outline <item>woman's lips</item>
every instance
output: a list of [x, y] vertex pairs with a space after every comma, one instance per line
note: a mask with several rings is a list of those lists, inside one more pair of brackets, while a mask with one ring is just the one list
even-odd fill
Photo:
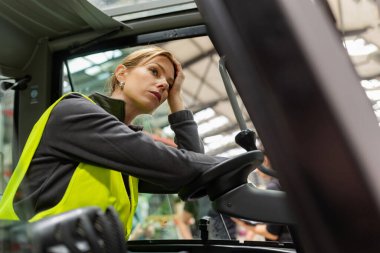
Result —
[[156, 95], [156, 97], [160, 103], [161, 100], [161, 94], [159, 92], [151, 91], [150, 91], [155, 97]]

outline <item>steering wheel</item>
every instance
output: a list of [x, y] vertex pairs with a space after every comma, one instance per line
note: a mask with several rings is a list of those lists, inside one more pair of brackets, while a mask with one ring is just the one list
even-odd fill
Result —
[[196, 199], [204, 196], [209, 195], [210, 200], [213, 200], [227, 192], [247, 182], [247, 178], [248, 174], [261, 164], [264, 158], [262, 152], [258, 150], [254, 150], [239, 155], [223, 162], [207, 170], [194, 180], [180, 189], [178, 194], [181, 200], [186, 201]]

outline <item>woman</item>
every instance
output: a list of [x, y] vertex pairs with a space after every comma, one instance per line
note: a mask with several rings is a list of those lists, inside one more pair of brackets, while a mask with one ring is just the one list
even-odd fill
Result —
[[[137, 192], [174, 192], [195, 178], [203, 171], [221, 162], [225, 159], [203, 155], [203, 146], [199, 138], [196, 124], [190, 111], [186, 110], [181, 95], [181, 87], [184, 80], [184, 75], [180, 64], [169, 52], [157, 47], [147, 47], [131, 53], [116, 67], [110, 83], [111, 96], [107, 97], [96, 93], [89, 97], [74, 93], [64, 96], [49, 108], [36, 124], [30, 135], [18, 165], [8, 185], [0, 206], [0, 219], [21, 220], [33, 221], [83, 206], [94, 205], [104, 209], [111, 204], [115, 208], [124, 224], [126, 236], [130, 234], [132, 218], [137, 202]], [[154, 141], [136, 127], [129, 125], [137, 115], [151, 113], [167, 99], [171, 110], [169, 121], [176, 135], [175, 139], [178, 149]]]

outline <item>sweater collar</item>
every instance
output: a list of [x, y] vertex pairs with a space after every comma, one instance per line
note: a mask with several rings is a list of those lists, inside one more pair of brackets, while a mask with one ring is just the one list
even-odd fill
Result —
[[[125, 110], [125, 105], [124, 101], [108, 97], [99, 93], [95, 93], [89, 96], [95, 103], [101, 107], [106, 111], [117, 118], [119, 121], [124, 122]], [[141, 127], [143, 126], [129, 125], [130, 128], [136, 131], [140, 131], [144, 128]]]

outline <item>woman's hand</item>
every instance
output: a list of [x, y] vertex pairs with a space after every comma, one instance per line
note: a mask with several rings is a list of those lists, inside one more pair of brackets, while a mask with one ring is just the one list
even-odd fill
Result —
[[184, 81], [185, 77], [183, 72], [182, 67], [178, 60], [174, 59], [176, 75], [173, 86], [170, 88], [167, 100], [172, 113], [179, 111], [186, 109], [185, 108], [184, 102], [182, 96], [182, 85]]

